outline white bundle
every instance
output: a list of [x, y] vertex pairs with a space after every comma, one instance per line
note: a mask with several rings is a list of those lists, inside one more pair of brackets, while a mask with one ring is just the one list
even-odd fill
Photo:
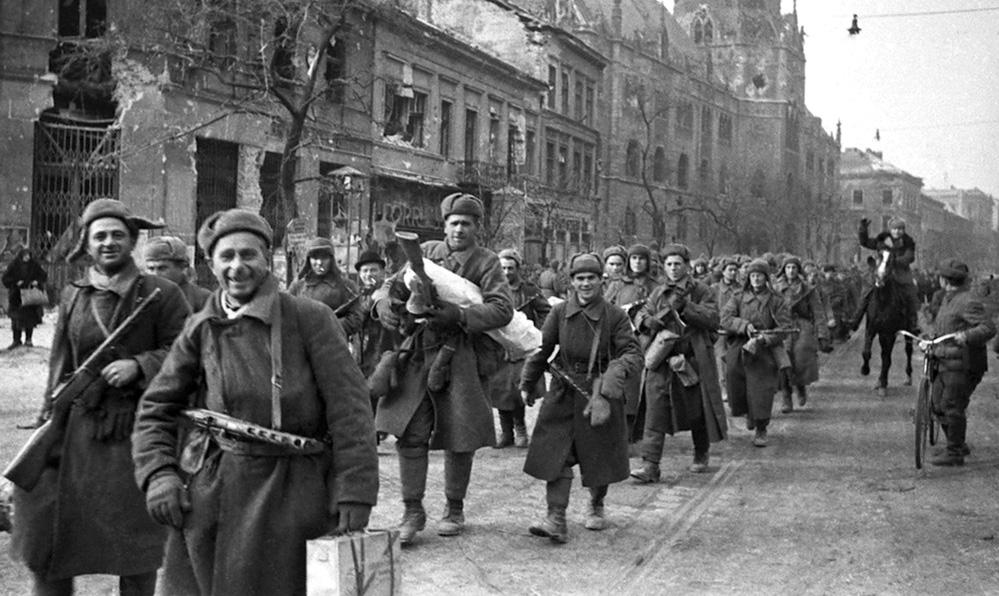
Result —
[[[503, 327], [484, 332], [505, 348], [511, 360], [519, 360], [538, 349], [541, 344], [541, 333], [522, 311], [514, 311], [513, 319]], [[439, 298], [457, 305], [462, 308], [483, 303], [482, 290], [470, 281], [446, 269], [427, 259], [423, 259], [425, 272], [432, 281]], [[411, 287], [417, 276], [407, 267], [404, 274], [404, 282]]]

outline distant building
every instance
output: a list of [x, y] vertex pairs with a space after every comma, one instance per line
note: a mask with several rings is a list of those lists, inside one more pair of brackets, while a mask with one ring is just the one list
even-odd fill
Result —
[[[863, 250], [858, 246], [856, 232], [860, 220], [865, 217], [871, 220], [871, 231], [872, 235], [887, 229], [890, 219], [897, 216], [905, 219], [907, 232], [915, 238], [920, 249], [918, 233], [922, 228], [920, 213], [920, 199], [923, 180], [884, 160], [881, 152], [847, 147], [842, 153], [839, 170], [841, 193], [840, 205], [845, 221], [841, 238], [841, 259], [857, 262], [861, 259]], [[917, 265], [921, 265], [923, 253], [917, 254]]]
[[976, 271], [993, 271], [997, 268], [995, 264], [999, 258], [999, 243], [997, 239], [996, 214], [996, 199], [978, 188], [960, 189], [952, 187], [947, 189], [924, 189], [923, 193], [927, 196], [943, 203], [949, 211], [971, 222], [972, 226], [971, 234], [963, 235], [963, 242], [957, 247], [958, 251], [953, 256], [961, 255]]

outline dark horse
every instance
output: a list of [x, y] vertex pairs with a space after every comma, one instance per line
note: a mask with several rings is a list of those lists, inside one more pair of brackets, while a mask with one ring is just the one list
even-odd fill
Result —
[[[873, 338], [877, 335], [881, 350], [881, 371], [875, 389], [880, 397], [885, 397], [888, 376], [891, 365], [891, 356], [898, 332], [907, 329], [909, 308], [902, 289], [897, 283], [890, 279], [888, 273], [891, 269], [891, 252], [883, 250], [876, 271], [876, 280], [865, 312], [866, 322], [862, 358], [861, 374], [865, 376], [870, 373], [870, 362]], [[912, 384], [912, 364], [913, 344], [911, 339], [905, 338], [905, 343], [907, 386]]]

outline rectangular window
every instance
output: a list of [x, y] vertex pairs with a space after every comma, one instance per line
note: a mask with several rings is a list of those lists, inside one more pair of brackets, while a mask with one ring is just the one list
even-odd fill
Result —
[[518, 145], [524, 141], [520, 137], [520, 131], [515, 125], [508, 126], [507, 143], [507, 172], [508, 176], [512, 176], [516, 174], [517, 170]]
[[569, 166], [568, 159], [569, 161], [568, 148], [564, 143], [560, 144], [558, 150], [558, 182], [560, 186], [565, 187], [568, 185]]
[[577, 120], [582, 121], [584, 114], [584, 87], [582, 79], [584, 77], [577, 75], [577, 80], [575, 81], [574, 92], [574, 115]]
[[864, 201], [863, 190], [859, 189], [852, 190], [852, 195], [853, 205], [863, 205]]
[[586, 91], [585, 92], [586, 96], [585, 100], [586, 104], [584, 118], [584, 123], [591, 126], [594, 124], [595, 116], [595, 85], [591, 82], [589, 82], [586, 87]]
[[561, 75], [561, 85], [560, 89], [561, 99], [561, 113], [567, 116], [570, 114], [569, 108], [570, 96], [570, 74], [569, 70], [563, 68]]
[[582, 164], [582, 154], [578, 149], [573, 151], [572, 168], [572, 176], [571, 187], [574, 189], [580, 189], [584, 187], [583, 181]]
[[546, 105], [550, 109], [554, 110], [556, 106], [557, 74], [557, 67], [554, 65], [548, 65], [548, 88]]
[[478, 115], [477, 110], [466, 108], [465, 113], [464, 142], [464, 157], [466, 162], [471, 162], [477, 160], [477, 151], [478, 133], [477, 129]]
[[733, 125], [731, 116], [727, 114], [722, 114], [719, 116], [718, 135], [720, 144], [727, 146], [731, 146], [733, 133]]
[[527, 130], [525, 137], [525, 172], [532, 174], [535, 172], [536, 144], [536, 134], [534, 130]]
[[692, 135], [694, 127], [694, 109], [691, 103], [687, 102], [682, 102], [677, 107], [676, 128], [678, 134], [688, 137]]
[[882, 202], [883, 206], [887, 206], [888, 207], [892, 206], [893, 202], [893, 191], [890, 189], [886, 189], [882, 191]]
[[546, 151], [545, 158], [546, 162], [545, 167], [545, 181], [550, 185], [555, 185], [555, 165], [556, 161], [555, 148], [555, 143], [549, 140], [546, 144]]
[[585, 193], [589, 193], [592, 187], [593, 181], [593, 148], [588, 148], [584, 151], [583, 160], [583, 181], [582, 188]]
[[451, 101], [447, 100], [441, 100], [440, 109], [440, 125], [439, 148], [439, 153], [445, 158], [451, 158], [451, 145], [452, 111], [453, 105]]
[[500, 122], [498, 114], [491, 112], [489, 122], [489, 158], [490, 162], [495, 163], [497, 162], [500, 155], [500, 147], [501, 143], [500, 134]]
[[408, 139], [414, 147], [423, 147], [425, 143], [424, 138], [424, 128], [427, 94], [415, 91], [414, 96], [410, 103], [410, 108], [407, 121], [406, 131]]

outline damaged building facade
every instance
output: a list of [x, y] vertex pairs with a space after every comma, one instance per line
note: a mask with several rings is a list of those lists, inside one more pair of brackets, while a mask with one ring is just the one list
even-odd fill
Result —
[[[441, 237], [439, 199], [454, 191], [481, 195], [487, 207], [486, 238], [493, 247], [519, 246], [531, 264], [616, 242], [686, 241], [697, 252], [796, 250], [820, 245], [829, 217], [810, 224], [780, 219], [822, 213], [814, 207], [837, 195], [838, 145], [804, 106], [804, 54], [794, 15], [780, 15], [778, 1], [678, 2], [673, 16], [652, 0], [563, 0], [553, 1], [452, 0], [345, 3], [345, 17], [325, 48], [302, 136], [292, 162], [286, 153], [291, 123], [275, 93], [268, 103], [252, 95], [238, 65], [255, 72], [310, 69], [316, 48], [282, 46], [282, 22], [259, 27], [276, 39], [261, 40], [242, 18], [226, 18], [224, 1], [202, 3], [217, 8], [193, 31], [215, 55], [214, 61], [180, 60], [129, 44], [143, 7], [117, 0], [0, 2], [0, 98], [5, 109], [0, 131], [9, 152], [0, 173], [3, 191], [0, 225], [7, 245], [25, 242], [42, 254], [57, 255], [84, 204], [102, 195], [120, 198], [138, 212], [165, 220], [167, 231], [194, 245], [195, 230], [209, 213], [234, 206], [259, 210], [274, 226], [280, 244], [292, 252], [313, 233], [333, 238], [345, 266], [366, 246], [385, 246], [395, 230], [416, 231], [426, 238]], [[284, 163], [293, 163], [294, 201], [284, 201]], [[299, 88], [285, 81], [285, 96]]]

